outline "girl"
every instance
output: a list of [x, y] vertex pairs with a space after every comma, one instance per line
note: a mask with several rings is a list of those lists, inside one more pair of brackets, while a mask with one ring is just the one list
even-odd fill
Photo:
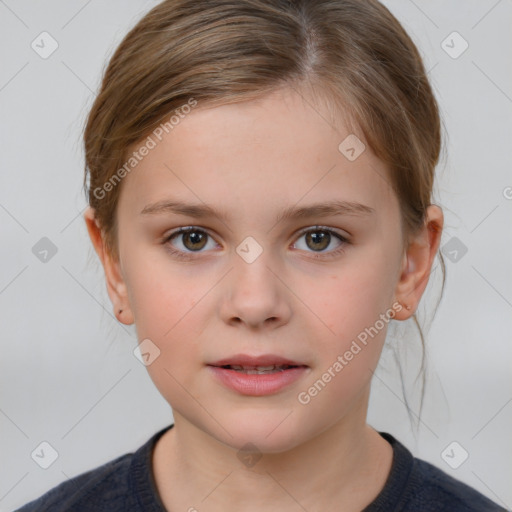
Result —
[[136, 327], [141, 359], [159, 391], [173, 408], [174, 424], [160, 431], [137, 450], [65, 482], [19, 510], [86, 511], [322, 511], [496, 511], [505, 509], [427, 462], [417, 459], [391, 434], [376, 431], [366, 423], [371, 378], [380, 358], [389, 322], [411, 319], [426, 287], [443, 230], [443, 211], [431, 202], [435, 166], [439, 158], [441, 134], [438, 109], [418, 51], [397, 20], [377, 0], [166, 0], [150, 11], [127, 35], [110, 61], [85, 129], [86, 179], [89, 207], [84, 217], [91, 240], [104, 268], [108, 293], [119, 321]]

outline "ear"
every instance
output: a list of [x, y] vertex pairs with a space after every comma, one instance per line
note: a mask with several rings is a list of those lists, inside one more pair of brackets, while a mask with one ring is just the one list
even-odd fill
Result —
[[[396, 299], [402, 304], [403, 309], [394, 316], [398, 320], [405, 320], [413, 315], [428, 283], [434, 258], [438, 250], [442, 233], [444, 218], [441, 208], [435, 205], [430, 205], [427, 209], [424, 226], [414, 236], [404, 254], [399, 281], [396, 286], [395, 295]], [[411, 306], [409, 310], [405, 306]]]
[[84, 218], [91, 241], [104, 269], [105, 274], [107, 291], [114, 308], [114, 313], [120, 322], [129, 325], [134, 323], [134, 318], [128, 300], [127, 288], [121, 273], [119, 260], [115, 259], [107, 248], [105, 242], [104, 235], [96, 218], [94, 209], [88, 206], [84, 214]]

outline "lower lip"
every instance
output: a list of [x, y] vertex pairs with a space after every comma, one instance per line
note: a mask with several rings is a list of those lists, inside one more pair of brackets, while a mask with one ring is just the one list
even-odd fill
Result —
[[275, 393], [290, 385], [302, 377], [306, 373], [309, 368], [304, 366], [292, 368], [272, 373], [260, 374], [247, 374], [239, 371], [213, 366], [208, 366], [215, 376], [227, 387], [245, 395], [254, 396], [262, 396]]

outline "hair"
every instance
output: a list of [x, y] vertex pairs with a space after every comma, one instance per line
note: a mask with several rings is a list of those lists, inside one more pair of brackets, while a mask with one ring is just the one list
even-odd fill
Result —
[[[441, 125], [438, 107], [418, 49], [395, 17], [377, 0], [171, 0], [165, 0], [153, 8], [129, 31], [113, 54], [104, 73], [100, 89], [88, 116], [84, 132], [85, 158], [84, 190], [103, 233], [106, 246], [112, 256], [118, 258], [116, 206], [122, 189], [121, 170], [129, 157], [129, 150], [161, 125], [163, 119], [194, 100], [201, 106], [210, 107], [257, 99], [282, 87], [300, 88], [307, 85], [352, 127], [353, 132], [361, 133], [376, 156], [387, 165], [390, 184], [398, 197], [405, 251], [410, 237], [424, 226], [426, 209], [431, 203], [435, 170], [441, 151]], [[425, 339], [415, 314], [413, 318], [421, 336], [423, 385], [421, 399], [423, 405], [424, 385]], [[445, 282], [445, 263], [439, 250], [443, 277], [441, 298]]]

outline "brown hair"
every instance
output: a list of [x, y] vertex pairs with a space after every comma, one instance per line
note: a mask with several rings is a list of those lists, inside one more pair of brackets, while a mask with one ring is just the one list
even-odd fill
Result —
[[[345, 120], [360, 130], [373, 152], [388, 166], [390, 184], [396, 193], [400, 206], [404, 241], [424, 225], [426, 208], [431, 204], [434, 175], [441, 148], [441, 131], [438, 107], [417, 48], [395, 17], [377, 0], [165, 0], [152, 9], [130, 30], [113, 55], [106, 69], [99, 93], [88, 116], [84, 135], [86, 167], [84, 185], [90, 204], [103, 231], [107, 248], [118, 259], [116, 208], [122, 185], [105, 187], [125, 164], [129, 148], [141, 141], [175, 110], [194, 99], [201, 106], [213, 106], [256, 99], [282, 86], [299, 87], [309, 85], [333, 107], [331, 112], [342, 111]], [[423, 353], [425, 346], [420, 324], [413, 316], [421, 336]], [[445, 266], [440, 253], [444, 290]]]

